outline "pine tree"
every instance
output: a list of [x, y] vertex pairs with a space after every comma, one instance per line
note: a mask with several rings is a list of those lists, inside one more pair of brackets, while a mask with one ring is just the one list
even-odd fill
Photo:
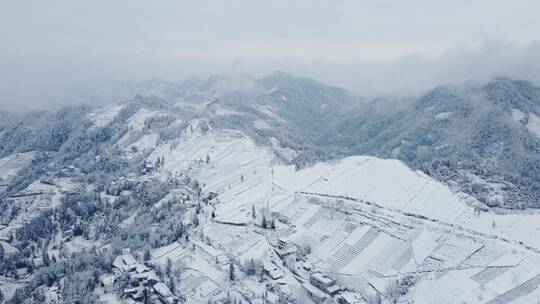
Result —
[[169, 281], [169, 287], [172, 293], [175, 294], [176, 292], [176, 285], [172, 277], [171, 277]]
[[270, 227], [271, 229], [275, 229], [276, 228], [275, 223], [275, 222], [274, 218], [272, 218]]
[[230, 281], [234, 282], [235, 278], [235, 271], [233, 263], [231, 262], [229, 265], [229, 270], [228, 274]]
[[149, 288], [145, 287], [143, 293], [143, 302], [144, 304], [148, 304], [150, 303], [150, 299], [148, 293], [148, 289]]
[[0, 245], [0, 261], [1, 263], [4, 259], [5, 253], [5, 251], [2, 245]]
[[144, 255], [143, 259], [145, 260], [143, 261], [149, 261], [151, 257], [150, 252], [148, 248], [145, 248]]
[[262, 228], [266, 229], [268, 225], [267, 220], [265, 215], [263, 214], [262, 218], [262, 222], [261, 224]]
[[172, 270], [172, 260], [169, 258], [167, 258], [166, 262], [166, 266], [165, 271], [166, 275], [170, 275]]
[[252, 213], [251, 211], [252, 215], [252, 218], [255, 219], [256, 217], [256, 213], [254, 205], [252, 205]]
[[213, 218], [215, 218], [215, 213], [216, 212], [212, 211], [211, 216]]
[[49, 266], [50, 263], [49, 256], [46, 250], [43, 250], [42, 255], [43, 264], [46, 266]]
[[210, 158], [208, 154], [206, 156], [206, 164], [208, 164], [210, 160]]
[[194, 226], [198, 226], [199, 224], [199, 219], [197, 213], [194, 213], [193, 218], [193, 224]]
[[256, 266], [253, 258], [252, 257], [248, 263], [247, 262], [246, 269], [246, 273], [249, 275], [254, 275], [256, 272]]

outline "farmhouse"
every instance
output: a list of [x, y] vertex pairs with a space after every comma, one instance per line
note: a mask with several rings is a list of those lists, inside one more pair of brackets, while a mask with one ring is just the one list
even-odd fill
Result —
[[297, 252], [297, 246], [291, 242], [288, 238], [278, 238], [277, 247], [276, 249], [275, 247], [275, 251], [279, 257], [283, 259], [284, 257]]
[[115, 290], [113, 290], [113, 286], [115, 281], [115, 277], [112, 275], [102, 275], [99, 279], [100, 284], [103, 288], [105, 293], [111, 293]]
[[280, 278], [284, 277], [285, 273], [276, 265], [272, 262], [267, 261], [263, 261], [263, 267], [264, 271], [271, 279], [276, 280]]
[[351, 292], [347, 292], [340, 294], [337, 298], [338, 302], [341, 304], [365, 304], [366, 302], [367, 301], [363, 300], [361, 296], [355, 293]]
[[317, 273], [312, 273], [310, 276], [310, 283], [314, 286], [318, 288], [328, 294], [333, 295], [337, 294], [340, 290], [340, 289], [338, 285], [337, 286], [335, 280], [322, 274], [323, 273], [315, 272]]

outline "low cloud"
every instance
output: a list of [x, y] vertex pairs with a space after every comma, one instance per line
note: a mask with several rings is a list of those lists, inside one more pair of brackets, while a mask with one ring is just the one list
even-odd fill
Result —
[[230, 2], [202, 1], [190, 4], [183, 1], [166, 0], [154, 3], [142, 0], [124, 1], [97, 0], [85, 3], [60, 0], [44, 1], [12, 1], [0, 5], [0, 47], [0, 107], [18, 108], [49, 107], [68, 102], [64, 89], [74, 82], [96, 82], [112, 80], [141, 80], [155, 78], [179, 81], [192, 76], [205, 77], [212, 74], [248, 74], [260, 76], [280, 69], [299, 76], [309, 76], [323, 82], [343, 87], [363, 95], [389, 94], [398, 95], [415, 95], [441, 83], [457, 83], [470, 79], [482, 80], [501, 75], [528, 80], [539, 84], [539, 58], [540, 20], [537, 15], [540, 5], [537, 0], [482, 0], [474, 1], [458, 0], [446, 3], [418, 0], [397, 3], [391, 0], [373, 1], [344, 0], [339, 2], [301, 0], [295, 1], [276, 0], [262, 3], [244, 0]]

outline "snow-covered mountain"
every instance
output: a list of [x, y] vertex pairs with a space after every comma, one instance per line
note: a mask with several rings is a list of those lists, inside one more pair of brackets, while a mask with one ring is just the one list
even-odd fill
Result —
[[294, 161], [301, 166], [319, 161], [353, 155], [365, 154], [386, 158], [397, 158], [443, 182], [474, 196], [485, 204], [507, 208], [537, 208], [540, 197], [540, 126], [540, 90], [529, 83], [499, 77], [484, 85], [442, 85], [413, 100], [382, 98], [367, 100], [342, 89], [324, 85], [313, 80], [293, 77], [281, 71], [258, 80], [247, 76], [235, 77], [214, 76], [206, 80], [191, 80], [176, 86], [174, 90], [164, 90], [154, 93], [170, 102], [202, 109], [203, 104], [207, 109], [229, 109], [235, 115], [218, 115], [220, 123], [229, 127], [244, 128], [244, 132], [253, 132], [254, 126], [258, 136], [277, 138], [282, 145], [289, 146], [298, 152]]
[[540, 242], [537, 236], [540, 218], [536, 209], [513, 210], [526, 207], [538, 207], [539, 140], [538, 135], [540, 90], [525, 82], [499, 78], [482, 86], [441, 86], [414, 100], [382, 99], [368, 100], [341, 89], [278, 72], [263, 78], [214, 76], [206, 80], [192, 80], [179, 84], [157, 81], [152, 84], [138, 84], [135, 98], [126, 93], [135, 85], [119, 85], [124, 95], [117, 103], [67, 108], [57, 112], [0, 113], [0, 262], [0, 292], [12, 303], [102, 302], [111, 303], [176, 303], [530, 303], [540, 297]]
[[412, 167], [420, 169], [435, 178], [467, 192], [490, 206], [499, 206], [507, 208], [515, 208], [538, 207], [540, 160], [540, 138], [535, 127], [540, 109], [540, 90], [525, 82], [502, 78], [498, 78], [481, 87], [455, 86], [441, 86], [427, 93], [416, 101], [409, 107], [390, 115], [367, 112], [341, 122], [337, 129], [342, 131], [332, 132], [344, 135], [339, 144], [347, 147], [350, 154], [368, 154], [401, 159]]

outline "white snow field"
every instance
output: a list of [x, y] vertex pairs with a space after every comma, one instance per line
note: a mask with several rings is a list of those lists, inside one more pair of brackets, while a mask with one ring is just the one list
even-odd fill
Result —
[[359, 291], [370, 286], [383, 293], [391, 280], [410, 273], [419, 277], [413, 293], [409, 295], [414, 303], [500, 303], [523, 302], [540, 296], [538, 277], [540, 272], [538, 248], [540, 240], [534, 236], [540, 225], [537, 213], [502, 214], [490, 211], [476, 215], [470, 198], [452, 192], [445, 186], [420, 173], [412, 171], [399, 161], [378, 159], [373, 157], [358, 156], [348, 158], [332, 163], [321, 163], [309, 168], [297, 171], [291, 166], [280, 166], [273, 168], [275, 186], [280, 189], [279, 197], [284, 197], [283, 192], [292, 195], [286, 207], [278, 201], [274, 210], [291, 220], [290, 238], [299, 245], [308, 242], [316, 248], [308, 258], [313, 264], [341, 280], [343, 285], [349, 289]]
[[529, 121], [527, 124], [527, 129], [532, 133], [538, 137], [540, 137], [540, 117], [537, 116], [533, 113], [529, 113]]
[[475, 215], [475, 208], [479, 203], [472, 198], [462, 193], [454, 193], [446, 186], [436, 181], [419, 171], [413, 172], [402, 162], [395, 160], [385, 160], [367, 156], [357, 156], [344, 159], [333, 164], [321, 163], [305, 170], [295, 171], [293, 166], [281, 167], [274, 168], [275, 176], [274, 183], [291, 192], [308, 193], [350, 198], [364, 202], [370, 202], [387, 209], [424, 217], [450, 225], [457, 226], [490, 236], [501, 238], [522, 243], [540, 250], [540, 238], [536, 235], [540, 229], [540, 213], [535, 211], [517, 212], [500, 212], [490, 211]]

